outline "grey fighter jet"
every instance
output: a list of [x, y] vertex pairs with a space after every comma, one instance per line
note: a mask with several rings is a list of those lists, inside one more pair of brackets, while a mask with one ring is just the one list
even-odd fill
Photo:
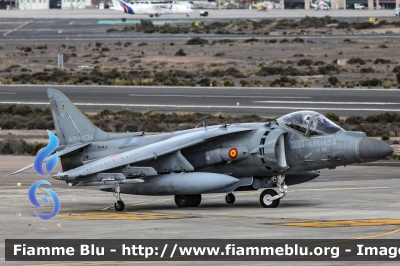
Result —
[[[55, 127], [60, 144], [58, 149], [63, 171], [52, 177], [77, 186], [98, 186], [101, 191], [113, 192], [116, 197], [115, 208], [118, 212], [124, 210], [124, 204], [120, 197], [120, 193], [144, 195], [174, 195], [177, 207], [198, 207], [201, 201], [201, 194], [212, 193], [227, 193], [225, 202], [232, 204], [235, 200], [234, 191], [243, 191], [263, 189], [260, 198], [261, 205], [266, 208], [276, 208], [287, 191], [287, 185], [294, 185], [312, 180], [319, 176], [317, 170], [327, 168], [331, 169], [349, 164], [375, 161], [385, 158], [393, 152], [392, 148], [384, 142], [366, 137], [366, 133], [346, 131], [322, 115], [312, 111], [299, 111], [283, 116], [272, 122], [208, 126], [158, 135], [144, 136], [143, 132], [116, 134], [107, 133], [97, 128], [62, 92], [52, 89], [47, 90]], [[32, 164], [14, 173], [29, 169]]]

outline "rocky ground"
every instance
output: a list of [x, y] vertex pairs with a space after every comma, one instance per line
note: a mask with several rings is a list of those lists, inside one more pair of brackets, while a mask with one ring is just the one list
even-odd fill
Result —
[[[128, 85], [160, 85], [241, 86], [279, 86], [283, 87], [302, 86], [354, 87], [359, 86], [392, 88], [397, 87], [396, 73], [400, 72], [400, 59], [399, 41], [386, 39], [384, 33], [400, 33], [400, 25], [387, 23], [383, 26], [375, 28], [350, 24], [344, 26], [340, 23], [327, 24], [317, 28], [313, 27], [305, 28], [289, 22], [278, 24], [274, 22], [273, 26], [253, 26], [256, 24], [225, 24], [193, 29], [189, 27], [188, 32], [213, 33], [248, 34], [268, 35], [270, 39], [266, 40], [251, 38], [240, 40], [233, 40], [222, 38], [211, 42], [200, 38], [193, 41], [156, 43], [130, 42], [104, 42], [57, 44], [47, 44], [34, 42], [21, 44], [5, 43], [0, 45], [0, 82], [6, 83], [61, 84], [105, 84]], [[339, 37], [333, 40], [308, 41], [302, 37], [314, 34], [382, 34], [382, 38], [363, 41]], [[109, 30], [148, 31], [158, 33], [164, 31], [170, 32], [174, 30], [155, 27], [122, 28]], [[64, 54], [64, 71], [56, 71], [58, 53]], [[339, 58], [348, 61], [343, 65], [337, 64]], [[279, 38], [273, 36], [287, 34]], [[176, 26], [183, 33], [182, 27]]]

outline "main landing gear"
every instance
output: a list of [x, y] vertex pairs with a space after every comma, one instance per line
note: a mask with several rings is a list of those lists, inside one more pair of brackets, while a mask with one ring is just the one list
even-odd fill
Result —
[[197, 207], [200, 205], [201, 201], [201, 194], [198, 194], [194, 195], [175, 195], [174, 200], [175, 198], [175, 202], [178, 207]]
[[278, 186], [279, 193], [272, 189], [267, 189], [262, 192], [260, 196], [260, 201], [261, 205], [265, 208], [274, 208], [278, 207], [281, 198], [285, 196], [287, 192], [287, 188], [284, 182], [285, 178], [285, 175], [279, 175], [271, 178], [271, 182], [276, 183], [277, 188]]
[[114, 205], [116, 211], [123, 211], [125, 206], [123, 201], [121, 200], [120, 195], [120, 184], [118, 184], [117, 183], [116, 188], [114, 195], [117, 194], [116, 197], [116, 201]]

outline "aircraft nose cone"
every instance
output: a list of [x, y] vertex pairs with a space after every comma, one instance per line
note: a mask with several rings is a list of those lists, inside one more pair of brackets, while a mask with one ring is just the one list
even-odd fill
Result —
[[379, 160], [387, 157], [388, 156], [393, 153], [393, 150], [389, 145], [382, 141], [371, 138], [365, 138], [360, 141], [359, 148], [359, 154], [361, 159], [365, 162], [370, 162]]

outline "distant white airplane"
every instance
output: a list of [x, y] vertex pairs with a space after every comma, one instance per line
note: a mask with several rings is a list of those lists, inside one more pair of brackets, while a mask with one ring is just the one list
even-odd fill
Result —
[[321, 10], [328, 10], [330, 9], [329, 4], [331, 4], [331, 0], [318, 0], [314, 1], [310, 1], [310, 6], [315, 8], [316, 10], [320, 9]]
[[151, 17], [158, 17], [164, 14], [185, 14], [189, 17], [189, 13], [193, 12], [189, 3], [158, 3], [154, 4], [149, 1], [145, 2], [134, 2], [128, 3], [121, 0], [113, 0], [113, 7], [110, 7], [110, 9], [123, 12], [130, 14], [136, 14], [141, 15], [145, 14]]

